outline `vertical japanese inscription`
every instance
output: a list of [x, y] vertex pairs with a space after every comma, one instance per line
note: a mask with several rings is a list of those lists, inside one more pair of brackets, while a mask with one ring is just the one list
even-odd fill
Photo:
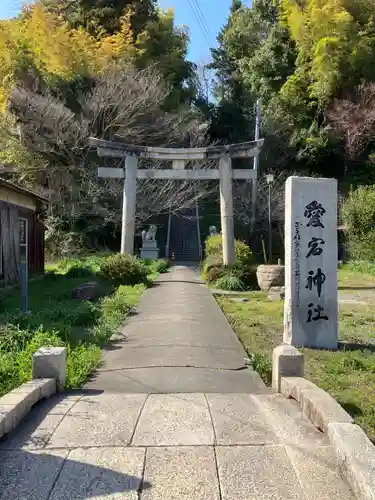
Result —
[[[318, 201], [314, 200], [305, 206], [304, 216], [308, 221], [305, 227], [316, 228], [324, 228], [322, 218], [326, 212], [325, 208]], [[319, 300], [321, 296], [323, 285], [326, 280], [326, 276], [320, 267], [315, 270], [310, 270], [306, 278], [306, 284], [305, 288], [310, 291], [316, 291]], [[308, 304], [307, 318], [305, 322], [309, 323], [313, 321], [324, 320], [329, 320], [328, 316], [324, 313], [324, 308], [322, 305], [312, 302]], [[322, 238], [313, 236], [308, 244], [308, 252], [306, 255], [306, 259], [316, 256], [322, 255], [325, 242]]]
[[295, 222], [295, 231], [293, 239], [294, 251], [295, 264], [294, 277], [296, 285], [296, 306], [299, 307], [300, 305], [300, 285], [301, 279], [300, 266], [301, 244], [300, 226], [300, 222]]

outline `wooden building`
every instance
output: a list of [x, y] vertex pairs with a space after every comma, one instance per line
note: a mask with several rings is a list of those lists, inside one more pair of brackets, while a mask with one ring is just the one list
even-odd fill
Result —
[[40, 214], [47, 208], [48, 200], [40, 195], [5, 179], [0, 177], [0, 279], [3, 284], [8, 285], [16, 284], [19, 280], [20, 266], [21, 259], [26, 259], [30, 275], [36, 275], [44, 272], [44, 236], [45, 228], [40, 219]]

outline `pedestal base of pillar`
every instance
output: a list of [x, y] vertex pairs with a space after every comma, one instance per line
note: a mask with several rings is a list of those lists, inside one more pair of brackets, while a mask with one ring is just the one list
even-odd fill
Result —
[[148, 260], [155, 260], [159, 258], [159, 249], [157, 248], [141, 248], [140, 255], [141, 253], [141, 259]]

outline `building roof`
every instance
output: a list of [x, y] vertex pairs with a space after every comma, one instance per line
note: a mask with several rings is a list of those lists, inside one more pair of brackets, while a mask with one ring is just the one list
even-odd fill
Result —
[[0, 178], [0, 186], [4, 186], [14, 191], [27, 195], [44, 203], [49, 203], [49, 200], [45, 197], [27, 188], [19, 186], [19, 185], [12, 182], [1, 177]]

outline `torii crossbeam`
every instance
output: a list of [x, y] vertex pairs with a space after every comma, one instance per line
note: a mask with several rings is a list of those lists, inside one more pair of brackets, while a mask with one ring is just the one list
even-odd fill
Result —
[[[200, 148], [166, 148], [129, 145], [121, 142], [107, 141], [90, 137], [90, 145], [96, 147], [99, 157], [125, 158], [125, 169], [117, 168], [99, 167], [98, 172], [99, 177], [114, 178], [124, 178], [122, 233], [121, 252], [127, 254], [133, 254], [134, 249], [136, 190], [137, 179], [215, 180], [220, 180], [220, 192], [221, 224], [223, 243], [223, 265], [233, 265], [235, 261], [234, 228], [233, 214], [232, 179], [246, 179], [256, 182], [256, 171], [251, 169], [231, 169], [231, 160], [237, 158], [251, 158], [259, 155], [263, 144], [264, 140], [253, 141], [229, 145]], [[172, 162], [172, 168], [166, 169], [138, 169], [138, 158], [145, 158]], [[219, 159], [219, 169], [211, 169], [203, 168], [192, 170], [185, 170], [186, 162], [205, 160]]]

